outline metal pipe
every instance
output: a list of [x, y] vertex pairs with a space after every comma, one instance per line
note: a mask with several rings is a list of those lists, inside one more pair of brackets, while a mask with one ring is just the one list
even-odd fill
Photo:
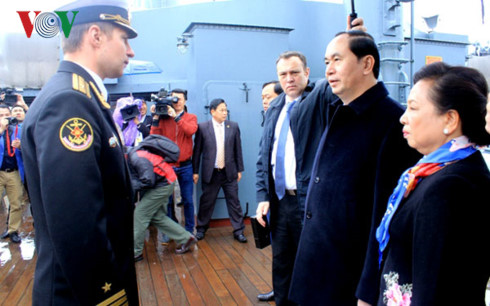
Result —
[[413, 86], [413, 77], [414, 71], [413, 73], [414, 55], [414, 1], [412, 0], [410, 5], [411, 7], [411, 17], [410, 36], [410, 84], [410, 88], [414, 87]]

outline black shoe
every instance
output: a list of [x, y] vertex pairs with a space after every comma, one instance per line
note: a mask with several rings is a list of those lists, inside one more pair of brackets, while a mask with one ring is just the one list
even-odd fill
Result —
[[240, 235], [234, 235], [234, 238], [240, 242], [241, 243], [245, 243], [247, 242], [247, 238], [242, 234], [238, 234]]
[[270, 291], [270, 292], [262, 294], [260, 294], [257, 296], [259, 301], [274, 301], [274, 291]]
[[9, 237], [8, 229], [6, 229], [2, 234], [0, 237], [2, 239], [10, 238]]
[[196, 239], [197, 237], [197, 240], [201, 240], [204, 239], [205, 234], [203, 233], [205, 232], [200, 232], [198, 231], [195, 236]]
[[144, 259], [143, 255], [141, 254], [138, 255], [134, 257], [134, 262], [138, 262]]
[[10, 238], [13, 243], [19, 243], [21, 242], [21, 238], [19, 236], [17, 232], [13, 232], [9, 234]]
[[178, 254], [183, 254], [189, 251], [192, 246], [197, 243], [197, 240], [195, 236], [191, 235], [191, 236], [186, 243], [175, 249], [175, 253]]

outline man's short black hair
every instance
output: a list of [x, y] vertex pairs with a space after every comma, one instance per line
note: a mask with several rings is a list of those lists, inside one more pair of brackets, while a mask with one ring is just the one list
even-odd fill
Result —
[[25, 113], [26, 111], [22, 105], [16, 104], [14, 105], [10, 108], [11, 112], [14, 108], [21, 108], [24, 112]]
[[214, 99], [210, 102], [209, 106], [210, 110], [216, 110], [219, 105], [223, 103], [225, 103], [226, 106], [226, 102], [223, 99], [219, 98], [215, 99]]
[[174, 89], [171, 92], [171, 94], [175, 93], [179, 94], [183, 94], [184, 96], [184, 98], [187, 102], [187, 90], [182, 89], [178, 88]]
[[279, 81], [273, 80], [268, 82], [267, 82], [263, 84], [262, 89], [263, 89], [267, 86], [271, 84], [275, 84], [274, 85], [280, 82], [277, 82]]
[[272, 80], [274, 81], [270, 81], [263, 84], [262, 89], [263, 89], [267, 86], [271, 84], [274, 84], [274, 88], [273, 88], [276, 95], [280, 95], [283, 91], [283, 90], [279, 82], [280, 81]]
[[10, 111], [8, 112], [11, 112], [11, 110], [9, 106], [5, 104], [0, 104], [0, 108], [6, 109]]
[[277, 82], [274, 87], [274, 92], [278, 95], [279, 95], [284, 92], [283, 91], [281, 84], [278, 82]]
[[351, 52], [355, 54], [358, 60], [365, 56], [369, 55], [373, 56], [374, 60], [373, 73], [376, 79], [378, 79], [380, 68], [380, 58], [379, 51], [376, 45], [374, 38], [369, 34], [363, 31], [355, 30], [350, 30], [337, 33], [335, 37], [346, 34], [349, 38], [349, 48]]

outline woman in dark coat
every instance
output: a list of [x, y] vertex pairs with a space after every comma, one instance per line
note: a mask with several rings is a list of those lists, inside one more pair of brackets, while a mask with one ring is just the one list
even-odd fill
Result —
[[424, 155], [416, 165], [404, 172], [388, 203], [388, 208], [376, 233], [379, 246], [379, 258], [370, 258], [370, 264], [380, 266], [378, 305], [485, 305], [485, 292], [490, 273], [490, 263], [486, 250], [488, 246], [488, 220], [490, 213], [488, 193], [490, 189], [490, 174], [480, 152], [476, 149], [476, 145], [486, 145], [490, 143], [490, 135], [485, 132], [485, 105], [487, 100], [488, 88], [484, 77], [476, 70], [464, 67], [452, 67], [443, 63], [435, 63], [421, 69], [414, 77], [415, 84], [410, 93], [406, 110], [400, 120], [404, 126], [403, 133], [409, 145]]

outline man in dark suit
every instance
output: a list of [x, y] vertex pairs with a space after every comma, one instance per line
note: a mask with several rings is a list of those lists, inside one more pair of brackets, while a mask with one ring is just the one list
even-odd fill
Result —
[[221, 187], [224, 192], [228, 211], [233, 229], [234, 238], [240, 242], [245, 243], [247, 240], [243, 233], [244, 228], [243, 215], [238, 196], [238, 183], [241, 178], [241, 173], [244, 169], [241, 144], [240, 131], [237, 123], [226, 120], [227, 114], [227, 107], [224, 99], [213, 99], [209, 105], [212, 119], [204, 123], [200, 123], [196, 134], [192, 160], [194, 175], [193, 174], [194, 183], [197, 183], [199, 176], [198, 174], [202, 156], [202, 167], [201, 171], [202, 179], [202, 194], [200, 200], [197, 222], [197, 231], [196, 236], [199, 240], [203, 239], [211, 218], [218, 193]]
[[[259, 158], [257, 164], [257, 199], [259, 203], [257, 209], [257, 218], [261, 223], [263, 217], [270, 211], [273, 259], [273, 281], [274, 297], [277, 305], [287, 305], [289, 302], [287, 298], [297, 246], [302, 227], [301, 223], [302, 215], [301, 199], [307, 191], [296, 181], [296, 152], [302, 152], [305, 147], [297, 148], [296, 146], [299, 135], [292, 132], [292, 126], [296, 116], [298, 107], [312, 89], [308, 84], [309, 69], [305, 57], [302, 53], [294, 51], [288, 51], [281, 54], [276, 62], [278, 78], [285, 92], [272, 101], [266, 115], [264, 130], [260, 146]], [[282, 167], [282, 175], [283, 185], [276, 184], [279, 178], [276, 169], [280, 163]], [[259, 300], [270, 300], [269, 294], [258, 295]], [[283, 125], [285, 125], [284, 134], [284, 143], [280, 141]], [[282, 157], [278, 159], [279, 151], [282, 146]]]
[[[321, 138], [313, 165], [306, 198], [304, 223], [294, 266], [289, 298], [300, 305], [357, 305], [356, 288], [361, 276], [369, 238], [374, 238], [374, 232], [386, 209], [386, 203], [401, 173], [419, 158], [415, 151], [408, 147], [402, 135], [402, 128], [399, 119], [403, 111], [402, 107], [388, 96], [388, 92], [383, 83], [377, 81], [380, 63], [379, 54], [374, 40], [369, 34], [359, 31], [342, 32], [329, 43], [325, 56], [326, 77], [333, 93], [340, 97], [326, 104], [326, 127]], [[372, 280], [373, 287], [359, 287], [358, 296], [366, 301], [372, 301], [371, 295], [377, 291], [377, 270], [362, 276]]]
[[[256, 185], [258, 206], [256, 212], [258, 221], [264, 226], [263, 219], [270, 209], [273, 258], [273, 286], [277, 293], [271, 292], [257, 295], [260, 301], [267, 301], [275, 299], [277, 305], [284, 305], [291, 304], [287, 297], [301, 229], [307, 190], [316, 150], [326, 123], [324, 104], [336, 98], [325, 80], [321, 80], [315, 83], [309, 83], [308, 78], [309, 72], [305, 56], [299, 52], [293, 51], [286, 51], [280, 55], [276, 63], [277, 73], [281, 86], [285, 92], [272, 101], [266, 114], [264, 131], [261, 139], [259, 157], [257, 162]], [[285, 147], [286, 154], [281, 161], [286, 175], [284, 183], [278, 183], [276, 170], [278, 149], [281, 145]], [[351, 21], [349, 15], [347, 22], [349, 28], [353, 27], [365, 31], [364, 22], [361, 17]], [[280, 142], [284, 118], [289, 111], [289, 129], [283, 131], [287, 133], [286, 142]], [[294, 106], [287, 108], [294, 100]]]
[[77, 1], [59, 11], [78, 11], [69, 38], [62, 36], [64, 57], [57, 72], [48, 82], [33, 102], [24, 122], [22, 137], [22, 150], [36, 229], [36, 245], [38, 256], [33, 285], [33, 305], [89, 305], [113, 303], [139, 305], [133, 254], [133, 207], [130, 177], [124, 154], [124, 145], [112, 118], [103, 79], [120, 77], [129, 60], [135, 55], [127, 40], [136, 37], [137, 33], [129, 24], [127, 8], [111, 4]]

